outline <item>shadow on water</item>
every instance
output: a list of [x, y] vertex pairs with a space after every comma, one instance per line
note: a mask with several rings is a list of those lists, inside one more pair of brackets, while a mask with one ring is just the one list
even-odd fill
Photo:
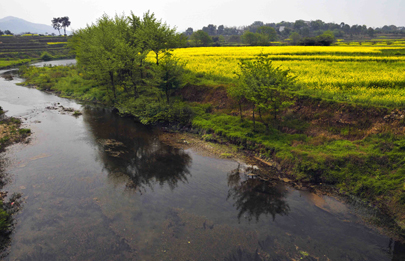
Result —
[[187, 183], [187, 178], [191, 175], [189, 170], [192, 160], [190, 155], [180, 149], [174, 148], [161, 143], [156, 135], [150, 135], [153, 130], [139, 124], [134, 123], [132, 119], [123, 119], [104, 109], [87, 106], [84, 116], [84, 121], [94, 136], [95, 142], [99, 148], [99, 159], [101, 160], [111, 182], [116, 183], [122, 182], [121, 176], [125, 175], [130, 178], [126, 183], [126, 188], [143, 193], [147, 187], [151, 189], [157, 184], [161, 186], [166, 184], [173, 190], [179, 182]]
[[234, 205], [239, 212], [238, 217], [239, 221], [243, 216], [250, 221], [254, 218], [258, 222], [261, 215], [267, 216], [271, 215], [274, 221], [277, 214], [282, 216], [284, 215], [288, 215], [290, 208], [285, 199], [287, 191], [284, 187], [277, 183], [273, 184], [270, 182], [259, 179], [254, 176], [246, 176], [245, 171], [249, 172], [253, 169], [241, 170], [241, 164], [237, 168], [228, 174], [228, 185], [230, 188], [228, 192], [228, 199], [232, 198]]

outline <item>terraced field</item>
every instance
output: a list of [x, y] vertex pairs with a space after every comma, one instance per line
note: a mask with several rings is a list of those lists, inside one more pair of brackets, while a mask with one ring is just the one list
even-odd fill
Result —
[[63, 37], [37, 36], [0, 36], [0, 68], [8, 67], [18, 65], [39, 59], [41, 55], [45, 52], [49, 53], [52, 56], [57, 59], [70, 57], [68, 49], [66, 48], [67, 38]]

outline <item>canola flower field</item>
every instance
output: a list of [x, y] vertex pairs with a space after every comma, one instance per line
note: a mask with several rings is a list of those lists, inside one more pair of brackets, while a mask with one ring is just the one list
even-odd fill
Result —
[[377, 46], [331, 46], [327, 47], [285, 46], [271, 46], [269, 47], [208, 47], [175, 49], [173, 54], [182, 61], [186, 63], [186, 68], [196, 73], [213, 76], [231, 81], [237, 78], [238, 63], [240, 59], [253, 59], [258, 55], [263, 53], [273, 60], [273, 65], [290, 70], [297, 78], [297, 85], [290, 90], [302, 94], [310, 95], [326, 99], [390, 107], [405, 107], [405, 47]]

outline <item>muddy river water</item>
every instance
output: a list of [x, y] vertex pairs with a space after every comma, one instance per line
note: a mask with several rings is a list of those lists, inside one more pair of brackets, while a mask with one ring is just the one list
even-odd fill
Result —
[[[320, 196], [310, 192], [296, 190], [280, 182], [265, 182], [248, 175], [248, 166], [234, 161], [213, 158], [201, 155], [192, 149], [177, 149], [164, 144], [158, 139], [157, 130], [140, 125], [128, 118], [122, 118], [106, 109], [95, 105], [83, 104], [33, 89], [15, 85], [22, 80], [16, 77], [12, 80], [0, 79], [0, 105], [11, 116], [22, 118], [25, 127], [30, 128], [33, 133], [28, 144], [13, 145], [0, 155], [8, 182], [4, 188], [10, 195], [15, 192], [22, 194], [24, 200], [22, 209], [15, 215], [15, 225], [9, 246], [4, 253], [4, 260], [405, 260], [405, 245], [383, 233], [377, 228], [368, 224], [364, 219], [375, 219], [378, 215], [374, 210], [355, 204], [349, 204], [328, 196]], [[79, 110], [84, 114], [74, 117], [71, 112], [63, 110], [61, 106]]]

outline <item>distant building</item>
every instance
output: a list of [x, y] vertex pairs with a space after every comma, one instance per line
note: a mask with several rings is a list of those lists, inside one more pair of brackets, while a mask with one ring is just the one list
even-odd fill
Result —
[[283, 32], [285, 30], [285, 26], [280, 26], [279, 28], [279, 32]]

